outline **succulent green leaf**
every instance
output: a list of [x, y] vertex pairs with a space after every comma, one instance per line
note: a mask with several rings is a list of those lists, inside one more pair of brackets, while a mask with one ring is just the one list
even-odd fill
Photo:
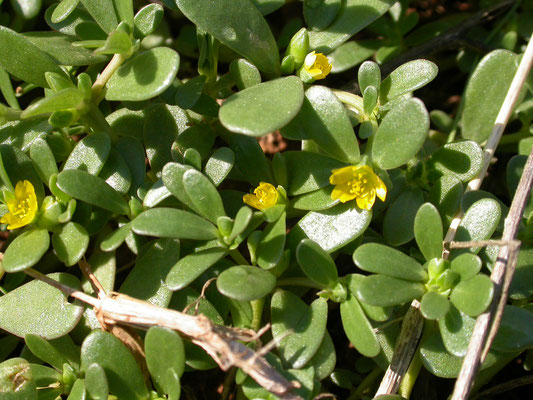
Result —
[[175, 291], [184, 288], [226, 255], [227, 251], [226, 249], [219, 247], [214, 247], [203, 250], [197, 251], [186, 256], [179, 260], [170, 270], [166, 278], [166, 284], [170, 290]]
[[340, 8], [342, 1], [340, 0], [326, 0], [318, 2], [308, 1], [304, 2], [303, 9], [303, 13], [306, 24], [311, 30], [318, 31], [325, 29], [332, 23]]
[[97, 363], [93, 363], [85, 368], [85, 382], [87, 387], [87, 391], [90, 397], [95, 400], [107, 400], [109, 392], [109, 387], [105, 371], [101, 365]]
[[326, 329], [326, 331], [322, 343], [313, 357], [310, 362], [310, 365], [314, 367], [316, 379], [321, 380], [325, 379], [330, 376], [333, 371], [334, 371], [337, 359], [334, 344], [332, 339], [330, 335]]
[[108, 135], [103, 133], [97, 133], [86, 136], [82, 139], [71, 152], [63, 168], [65, 170], [80, 170], [85, 171], [93, 175], [98, 175], [107, 160], [111, 147], [111, 141]]
[[106, 99], [114, 101], [140, 101], [152, 98], [164, 92], [172, 83], [177, 73], [180, 60], [178, 53], [167, 47], [156, 47], [136, 55], [123, 64], [113, 75], [107, 84]]
[[[164, 167], [162, 171], [162, 181], [169, 192], [190, 208], [194, 210], [194, 204], [186, 192], [183, 183], [183, 177], [186, 171], [194, 169], [192, 167], [185, 165], [177, 163], [167, 163]], [[146, 204], [146, 198], [145, 201]]]
[[58, 65], [47, 53], [40, 49], [29, 40], [22, 35], [4, 26], [0, 26], [0, 54], [9, 55], [9, 57], [5, 56], [0, 59], [0, 67], [19, 79], [43, 87], [48, 87], [45, 77], [45, 72], [54, 72], [61, 75], [66, 75]]
[[[24, 337], [29, 334], [34, 334], [46, 339], [52, 339], [60, 337], [71, 331], [81, 318], [84, 306], [68, 303], [66, 296], [58, 289], [38, 280], [33, 280], [11, 291], [0, 298], [0, 327], [13, 335]], [[47, 276], [67, 286], [79, 290], [81, 285], [77, 278], [65, 273], [54, 273]]]
[[222, 200], [216, 188], [210, 180], [202, 173], [193, 169], [189, 169], [183, 174], [182, 182], [184, 189], [194, 205], [196, 210], [205, 218], [216, 224], [218, 218], [226, 215], [222, 201]]
[[127, 23], [127, 24], [130, 29], [133, 28], [134, 22], [133, 0], [113, 0], [114, 7], [119, 21]]
[[476, 317], [487, 309], [492, 299], [494, 289], [493, 284], [489, 277], [483, 274], [478, 274], [473, 278], [465, 281], [461, 280], [453, 290], [450, 297], [451, 302], [461, 311], [471, 316]]
[[382, 81], [379, 94], [381, 105], [403, 94], [411, 92], [424, 86], [433, 80], [436, 76], [438, 72], [438, 68], [433, 62], [422, 59], [418, 59], [406, 63], [397, 68], [386, 78]]
[[516, 60], [517, 56], [515, 53], [505, 50], [499, 49], [491, 52], [484, 57], [477, 65], [467, 85], [463, 102], [462, 125], [462, 136], [467, 139], [480, 143], [487, 139], [493, 127], [494, 122], [506, 95], [517, 68]]
[[175, 332], [169, 329], [155, 326], [149, 329], [145, 338], [145, 349], [147, 366], [150, 373], [156, 384], [162, 388], [165, 393], [170, 395], [170, 399], [175, 400], [179, 399], [181, 389], [178, 378], [182, 375], [185, 368], [185, 349], [181, 337]]
[[414, 222], [414, 235], [419, 248], [427, 261], [433, 258], [439, 258], [442, 256], [443, 238], [443, 228], [442, 221], [437, 208], [430, 203], [424, 203], [418, 210]]
[[51, 18], [52, 22], [59, 23], [66, 19], [72, 12], [77, 6], [80, 0], [64, 0], [57, 4], [57, 5], [53, 11]]
[[319, 31], [309, 31], [310, 50], [315, 50], [318, 52], [328, 53], [347, 41], [350, 37], [364, 28], [385, 13], [392, 5], [396, 1], [392, 0], [349, 0], [343, 1], [335, 19], [326, 29]]
[[[45, 31], [43, 32], [25, 32], [23, 36], [40, 49], [47, 53], [57, 64], [68, 66], [80, 66], [91, 65], [101, 63], [107, 60], [106, 56], [96, 54], [88, 49], [78, 46], [72, 44], [77, 41], [76, 37], [70, 36], [59, 32]], [[66, 3], [63, 0], [60, 4]], [[66, 75], [60, 74], [64, 77]]]
[[274, 267], [278, 264], [282, 257], [285, 245], [286, 237], [286, 216], [284, 212], [276, 221], [269, 223], [263, 231], [260, 241], [259, 241], [256, 254], [257, 258], [257, 262], [259, 266], [265, 269], [269, 269]]
[[286, 334], [289, 329], [293, 330], [293, 333], [286, 337], [278, 343], [278, 348], [280, 356], [285, 362], [295, 368], [302, 368], [308, 363], [317, 351], [321, 344], [326, 330], [327, 314], [327, 300], [320, 298], [316, 299], [309, 307], [302, 300], [292, 293], [287, 291], [278, 290], [273, 294], [271, 302], [271, 310], [272, 332], [274, 339]]
[[222, 124], [230, 131], [251, 136], [261, 136], [279, 129], [288, 124], [300, 110], [304, 97], [303, 84], [297, 76], [289, 76], [251, 86], [229, 97], [220, 108], [219, 117]]
[[52, 244], [56, 254], [60, 261], [61, 261], [67, 266], [75, 265], [84, 255], [89, 244], [89, 235], [83, 226], [74, 222], [68, 222], [57, 230], [52, 236]]
[[116, 14], [113, 0], [103, 0], [97, 3], [90, 0], [80, 0], [84, 7], [103, 30], [107, 33], [109, 33], [117, 28], [118, 24], [118, 20]]
[[99, 175], [105, 182], [119, 193], [123, 195], [127, 194], [131, 186], [132, 180], [130, 170], [126, 161], [118, 151], [113, 148], [111, 148], [109, 155]]
[[296, 225], [289, 236], [289, 243], [293, 243], [295, 247], [300, 241], [306, 237], [317, 243], [326, 251], [330, 253], [344, 246], [362, 234], [368, 226], [372, 217], [372, 213], [366, 210], [362, 210], [348, 203], [344, 204], [340, 204], [324, 211], [312, 211], [306, 214]]
[[221, 147], [216, 149], [207, 161], [204, 172], [206, 176], [208, 176], [214, 184], [217, 187], [226, 177], [230, 172], [233, 167], [235, 160], [235, 156], [233, 152], [230, 148], [226, 147]]
[[[327, 56], [332, 66], [331, 74], [343, 72], [352, 68], [370, 58], [380, 46], [380, 41], [373, 39], [361, 39], [363, 40], [349, 41], [340, 45]], [[380, 84], [381, 79], [379, 79]]]
[[338, 282], [338, 275], [336, 266], [330, 255], [326, 252], [316, 243], [308, 239], [303, 239], [296, 248], [296, 258], [303, 272], [312, 280], [322, 285], [332, 287]]
[[134, 33], [135, 37], [140, 38], [146, 37], [154, 31], [158, 27], [162, 20], [164, 15], [164, 8], [159, 4], [152, 3], [147, 5], [142, 8], [135, 14], [134, 21]]
[[105, 40], [105, 34], [98, 26], [95, 22], [88, 22], [93, 21], [90, 15], [84, 10], [80, 7], [75, 7], [65, 18], [60, 21], [54, 21], [52, 20], [55, 10], [58, 6], [58, 4], [53, 4], [46, 10], [45, 15], [45, 19], [47, 24], [54, 30], [70, 36], [77, 36], [76, 30], [78, 26], [83, 23], [87, 24], [88, 23], [94, 24], [99, 30]]
[[176, 4], [184, 15], [203, 31], [207, 32], [222, 43], [249, 60], [265, 73], [274, 75], [279, 74], [279, 52], [274, 38], [268, 25], [258, 9], [249, 0], [222, 0], [215, 2], [208, 0], [176, 0]]
[[205, 85], [206, 79], [206, 75], [200, 75], [190, 79], [185, 83], [180, 85], [176, 88], [175, 95], [175, 103], [180, 107], [184, 109], [189, 109], [193, 107], [198, 101], [201, 95]]
[[316, 153], [303, 151], [289, 151], [284, 153], [284, 157], [286, 162], [288, 175], [288, 188], [287, 190], [289, 195], [296, 195], [311, 192], [326, 186], [330, 185], [329, 180], [333, 169], [344, 167], [344, 163], [330, 157]]
[[84, 94], [76, 88], [67, 88], [51, 95], [52, 96], [45, 97], [36, 102], [31, 104], [28, 108], [25, 109], [21, 115], [22, 118], [28, 118], [44, 114], [52, 113], [56, 111], [71, 109], [77, 109], [82, 107], [84, 99]]
[[422, 296], [421, 302], [421, 306], [420, 310], [422, 315], [427, 319], [432, 320], [436, 320], [442, 317], [449, 311], [450, 307], [450, 303], [446, 296], [439, 294], [435, 292], [428, 292]]
[[494, 349], [507, 352], [518, 351], [523, 351], [532, 347], [533, 342], [533, 331], [532, 327], [533, 317], [533, 313], [527, 309], [506, 304], [499, 329], [494, 342]]
[[68, 335], [55, 339], [49, 341], [35, 334], [27, 334], [24, 339], [27, 346], [34, 355], [43, 361], [49, 364], [59, 371], [62, 371], [64, 364], [70, 364], [74, 369], [78, 369], [80, 361], [79, 356], [79, 349]]
[[483, 161], [483, 155], [482, 150], [476, 142], [470, 141], [461, 141], [463, 142], [449, 143], [439, 148], [432, 153], [426, 164], [429, 168], [434, 170], [439, 175], [455, 174], [461, 181], [466, 182], [472, 179], [478, 174], [482, 167]]
[[116, 395], [119, 398], [135, 400], [149, 400], [148, 392], [140, 369], [132, 355], [120, 340], [111, 334], [100, 330], [95, 330], [86, 337], [82, 345], [81, 352], [81, 369], [85, 372], [94, 363], [100, 364], [104, 370], [108, 381], [110, 394]]
[[422, 190], [417, 187], [412, 187], [405, 190], [394, 200], [386, 212], [383, 224], [383, 236], [389, 244], [397, 246], [411, 241], [415, 235], [414, 227], [416, 215], [419, 209], [422, 205], [424, 201], [424, 196]]
[[78, 378], [74, 383], [67, 399], [68, 400], [86, 400], [86, 395], [87, 397], [85, 383], [83, 379]]
[[231, 62], [229, 68], [229, 72], [231, 77], [237, 86], [237, 88], [241, 91], [252, 86], [254, 86], [261, 83], [261, 76], [259, 70], [251, 63], [245, 59], [238, 59]]
[[482, 263], [481, 259], [477, 256], [471, 253], [464, 253], [453, 259], [451, 263], [451, 269], [459, 274], [461, 281], [465, 281], [470, 279], [477, 275], [482, 267]]
[[[490, 239], [499, 223], [501, 215], [501, 208], [497, 201], [489, 198], [478, 200], [478, 201], [468, 208], [457, 230], [455, 241], [480, 241]], [[470, 252], [477, 255], [481, 247], [473, 247], [469, 249], [460, 249], [452, 252], [452, 259], [463, 253]]]
[[217, 279], [217, 288], [223, 295], [239, 301], [247, 301], [256, 300], [262, 298], [271, 292], [274, 288], [276, 284], [276, 277], [269, 272], [257, 267], [245, 265], [233, 266], [227, 269], [220, 274]]
[[456, 213], [460, 204], [463, 193], [463, 187], [461, 181], [454, 175], [445, 175], [437, 179], [436, 179], [429, 193], [428, 200], [437, 207], [440, 215], [445, 224], [449, 224]]
[[357, 248], [353, 255], [353, 260], [358, 267], [368, 272], [380, 274], [415, 282], [424, 282], [427, 278], [427, 274], [423, 267], [415, 260], [396, 249], [377, 243], [368, 243], [362, 245]]
[[423, 103], [419, 99], [411, 98], [395, 104], [383, 119], [375, 135], [374, 141], [372, 145], [372, 160], [381, 168], [386, 170], [395, 168], [404, 164], [417, 154], [421, 148], [426, 138], [429, 128], [429, 115]]
[[460, 311], [452, 305], [451, 306], [447, 314], [438, 321], [440, 331], [444, 346], [448, 352], [457, 357], [465, 357], [469, 343], [471, 338], [475, 323], [475, 319]]
[[343, 328], [349, 340], [359, 352], [367, 357], [374, 357], [380, 352], [381, 348], [373, 328], [359, 302], [356, 296], [358, 281], [353, 273], [347, 277], [347, 284], [349, 291], [346, 301], [342, 302], [340, 306], [340, 310]]
[[57, 165], [54, 156], [50, 147], [45, 140], [40, 138], [36, 138], [32, 143], [30, 149], [30, 157], [34, 166], [42, 181], [48, 184], [51, 176], [58, 173]]
[[167, 307], [170, 302], [172, 294], [164, 282], [169, 272], [179, 259], [180, 253], [180, 242], [176, 239], [162, 238], [152, 242], [144, 247], [143, 251], [137, 259], [134, 267], [128, 275], [120, 288], [120, 292], [151, 303], [160, 307]]
[[260, 182], [265, 182], [274, 184], [275, 180], [269, 160], [266, 157], [256, 139], [242, 135], [233, 135], [230, 140], [230, 146], [234, 153], [236, 166], [239, 170], [247, 172], [244, 174], [244, 179], [254, 186], [258, 186]]
[[302, 194], [296, 197], [292, 201], [292, 207], [299, 210], [318, 211], [328, 209], [332, 207], [337, 204], [340, 200], [335, 200], [331, 198], [331, 193], [334, 187], [332, 186], [328, 186], [317, 190], [307, 193]]
[[422, 283], [400, 279], [384, 275], [370, 275], [362, 279], [357, 289], [357, 297], [362, 301], [371, 305], [383, 307], [399, 305], [403, 304], [414, 299], [420, 298], [424, 294], [426, 290]]
[[161, 237], [204, 240], [214, 239], [217, 235], [217, 231], [214, 225], [213, 225], [203, 218], [189, 212], [172, 208], [153, 208], [143, 212], [132, 221], [132, 230], [136, 233], [142, 235]]
[[[29, 362], [22, 358], [12, 358], [0, 363], [0, 392], [6, 400], [37, 400], [38, 398], [37, 386], [32, 374]], [[13, 377], [17, 377], [17, 386], [13, 380]]]
[[72, 197], [85, 202], [115, 213], [127, 215], [129, 212], [129, 207], [127, 203], [121, 195], [100, 178], [80, 170], [64, 170], [58, 175], [57, 184], [60, 189]]
[[187, 127], [190, 121], [185, 111], [178, 107], [174, 106], [169, 106], [162, 103], [156, 103], [149, 106], [143, 111], [144, 121], [143, 136], [146, 149], [146, 153], [153, 173], [158, 176], [164, 166], [169, 162], [173, 161], [171, 148], [179, 133], [184, 131]]
[[25, 231], [21, 235], [16, 237], [9, 245], [4, 254], [2, 265], [3, 270], [10, 273], [15, 272], [22, 271], [35, 265], [48, 250], [50, 243], [50, 239], [48, 231], [45, 229], [38, 228]]

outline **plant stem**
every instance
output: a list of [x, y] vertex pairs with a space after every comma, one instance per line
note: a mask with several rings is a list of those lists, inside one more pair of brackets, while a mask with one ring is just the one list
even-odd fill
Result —
[[398, 394], [402, 396], [407, 399], [409, 399], [411, 393], [422, 366], [421, 358], [419, 353], [417, 352], [414, 356], [408, 369], [404, 377], [403, 378], [398, 391]]
[[252, 301], [251, 302], [252, 309], [253, 315], [252, 320], [251, 327], [254, 331], [258, 331], [261, 327], [261, 323], [264, 305], [265, 303], [265, 299], [263, 296], [263, 298]]
[[100, 74], [94, 83], [92, 87], [92, 98], [94, 102], [95, 100], [97, 105], [100, 100], [101, 92], [109, 80], [116, 71], [120, 66], [128, 57], [124, 54], [115, 54], [109, 63], [106, 67]]
[[249, 265], [249, 263], [242, 255], [237, 248], [229, 252], [229, 254], [234, 261], [239, 265]]
[[529, 137], [531, 137], [531, 134], [526, 130], [519, 130], [521, 131], [511, 134], [507, 134], [500, 139], [500, 145], [511, 144], [512, 144], [516, 143], [522, 139]]
[[376, 367], [366, 376], [356, 389], [350, 396], [347, 400], [356, 400], [362, 398], [362, 396], [374, 383], [383, 372], [382, 368]]
[[296, 277], [292, 278], [287, 278], [281, 279], [277, 281], [277, 286], [302, 286], [322, 290], [326, 288], [326, 286], [315, 282], [307, 278], [301, 278]]

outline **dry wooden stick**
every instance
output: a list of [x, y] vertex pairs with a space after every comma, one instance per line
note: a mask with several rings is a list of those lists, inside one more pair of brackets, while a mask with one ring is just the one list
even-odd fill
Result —
[[397, 340], [395, 350], [389, 366], [380, 384], [375, 396], [394, 393], [398, 390], [402, 379], [408, 369], [417, 347], [418, 341], [421, 335], [423, 327], [423, 319], [420, 313], [420, 303], [415, 299], [411, 305], [405, 316], [399, 336]]
[[[488, 311], [478, 317], [460, 373], [455, 384], [452, 400], [462, 400], [468, 398], [475, 376], [488, 352], [498, 329], [505, 304], [507, 300], [508, 289], [514, 273], [519, 247], [515, 245], [509, 246], [515, 241], [518, 229], [531, 188], [533, 180], [533, 148], [525, 167], [505, 222], [502, 240], [509, 243], [505, 246], [501, 246], [491, 276], [495, 289], [493, 300]], [[530, 70], [533, 62], [533, 36], [532, 36], [495, 122], [494, 128], [484, 149], [485, 161], [481, 174], [468, 185], [468, 189], [473, 190], [479, 188], [490, 161], [517, 100], [521, 89]]]
[[[516, 102], [521, 88], [524, 83], [533, 62], [533, 36], [529, 42], [523, 57], [496, 120], [484, 150], [484, 163], [481, 171], [468, 185], [466, 191], [479, 189], [493, 155]], [[408, 366], [404, 369], [392, 368], [392, 363], [387, 370], [376, 395], [385, 394], [394, 394], [398, 390], [399, 384], [411, 361], [412, 356], [401, 362]], [[422, 327], [423, 319], [419, 313], [415, 313], [413, 317], [403, 322], [402, 331], [404, 333], [404, 324], [412, 324], [413, 327], [405, 328], [405, 332], [413, 332], [410, 336], [401, 339], [407, 347], [416, 349], [420, 335], [415, 333]], [[453, 242], [458, 227], [464, 214], [460, 211], [453, 220], [445, 237], [445, 243]], [[456, 393], [458, 385], [462, 386], [461, 392], [467, 387], [469, 392], [477, 367], [475, 371], [471, 371], [467, 374], [462, 371], [456, 383]], [[516, 231], [514, 236], [505, 236], [501, 239], [506, 242], [506, 246], [501, 247], [500, 251], [507, 252], [509, 245], [515, 243]], [[468, 368], [468, 364], [472, 362], [472, 358], [477, 351], [472, 348], [470, 357], [468, 351], [463, 364], [463, 368]], [[448, 258], [450, 246], [444, 246], [443, 253], [443, 258]], [[451, 400], [464, 399], [468, 396], [467, 392], [463, 397], [455, 397]], [[486, 314], [482, 314], [477, 320], [482, 320]], [[474, 347], [474, 334], [470, 344]], [[479, 356], [483, 350], [483, 343], [479, 350]], [[508, 219], [512, 215], [510, 210]], [[411, 306], [416, 305], [415, 300]], [[395, 354], [399, 351], [395, 349]], [[493, 275], [496, 268], [495, 264]], [[524, 177], [526, 169], [524, 168]], [[506, 298], [501, 301], [505, 302]]]
[[[193, 316], [180, 312], [155, 306], [148, 302], [139, 300], [122, 294], [113, 292], [106, 294], [96, 284], [98, 299], [64, 285], [31, 268], [24, 271], [29, 275], [51, 285], [68, 295], [92, 306], [99, 320], [106, 325], [113, 325], [117, 324], [139, 328], [148, 328], [152, 326], [163, 326], [177, 331], [205, 350], [216, 362], [225, 371], [234, 366], [240, 368], [263, 387], [283, 400], [304, 400], [291, 391], [301, 386], [296, 382], [290, 382], [265, 361], [262, 356], [245, 346], [242, 342], [251, 341], [255, 337], [228, 327], [217, 325], [201, 314]], [[87, 272], [87, 265], [81, 264], [82, 271]]]

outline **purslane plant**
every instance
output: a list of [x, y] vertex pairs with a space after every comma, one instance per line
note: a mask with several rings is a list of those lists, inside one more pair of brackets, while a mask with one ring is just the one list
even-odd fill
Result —
[[[431, 23], [417, 25], [419, 15], [408, 1], [348, 0], [344, 1], [178, 0], [143, 5], [129, 0], [62, 0], [41, 11], [39, 1], [0, 3], [0, 101], [0, 222], [8, 233], [0, 270], [0, 393], [10, 399], [178, 399], [184, 387], [213, 395], [209, 388], [189, 388], [197, 371], [215, 368], [214, 360], [196, 345], [161, 327], [131, 335], [144, 346], [144, 354], [132, 350], [131, 339], [103, 332], [102, 318], [42, 281], [25, 279], [42, 274], [79, 293], [96, 294], [76, 266], [86, 258], [105, 292], [115, 291], [163, 308], [205, 315], [212, 323], [245, 332], [269, 330], [257, 352], [295, 388], [286, 397], [309, 399], [329, 391], [344, 399], [370, 398], [391, 359], [407, 303], [419, 299], [425, 328], [402, 393], [408, 397], [422, 364], [435, 377], [456, 378], [470, 338], [475, 317], [486, 311], [494, 292], [486, 271], [495, 263], [494, 247], [475, 247], [443, 253], [444, 232], [459, 209], [465, 213], [454, 240], [478, 242], [500, 236], [508, 204], [504, 190], [464, 192], [466, 184], [482, 170], [484, 145], [533, 25], [518, 13], [533, 13], [530, 4], [514, 4], [486, 38], [494, 50], [478, 58], [462, 48], [456, 67], [469, 72], [460, 106], [452, 120], [448, 112], [427, 109], [416, 90], [434, 91], [441, 59], [415, 56], [391, 66], [409, 48], [418, 49], [443, 29]], [[500, 332], [481, 373], [483, 382], [524, 351], [528, 361], [533, 342], [531, 239], [532, 204], [524, 215], [518, 270]], [[504, 152], [492, 172], [499, 188], [504, 174], [511, 197], [531, 148], [533, 83], [529, 79], [513, 116], [512, 132], [503, 136]], [[234, 368], [224, 376], [222, 398], [274, 399], [267, 386]], [[277, 133], [289, 150], [267, 155], [256, 139]], [[341, 90], [346, 80], [357, 77], [358, 91]], [[443, 60], [444, 80], [450, 79], [450, 60]], [[355, 349], [345, 355], [346, 337]]]

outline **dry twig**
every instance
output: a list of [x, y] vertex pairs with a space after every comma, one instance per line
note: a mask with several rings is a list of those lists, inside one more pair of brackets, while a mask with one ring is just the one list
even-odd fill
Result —
[[88, 264], [81, 262], [80, 266], [93, 282], [93, 286], [97, 289], [98, 299], [62, 284], [31, 268], [24, 271], [29, 275], [53, 286], [70, 296], [92, 306], [103, 327], [117, 325], [139, 328], [148, 328], [154, 326], [162, 326], [175, 330], [202, 348], [215, 360], [222, 370], [226, 371], [234, 366], [240, 368], [263, 387], [283, 400], [303, 400], [299, 395], [293, 394], [291, 390], [299, 387], [298, 382], [290, 382], [265, 361], [262, 356], [245, 346], [241, 341], [251, 341], [255, 336], [246, 335], [231, 328], [214, 324], [208, 318], [201, 314], [195, 316], [176, 311], [155, 306], [148, 302], [139, 300], [119, 293], [105, 293], [89, 269]]

